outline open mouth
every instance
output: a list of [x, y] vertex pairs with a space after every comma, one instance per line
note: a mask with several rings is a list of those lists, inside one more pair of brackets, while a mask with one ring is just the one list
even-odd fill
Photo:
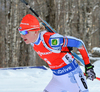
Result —
[[27, 41], [27, 39], [24, 39], [24, 41]]

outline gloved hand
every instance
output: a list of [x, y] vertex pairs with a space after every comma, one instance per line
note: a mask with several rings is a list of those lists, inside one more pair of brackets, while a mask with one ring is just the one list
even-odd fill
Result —
[[87, 65], [85, 65], [85, 71], [87, 79], [89, 79], [93, 81], [96, 77], [96, 75], [93, 69], [95, 67], [93, 65], [89, 64]]

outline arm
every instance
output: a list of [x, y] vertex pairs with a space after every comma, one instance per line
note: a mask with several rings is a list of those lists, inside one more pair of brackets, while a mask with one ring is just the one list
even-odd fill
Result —
[[82, 56], [85, 64], [85, 69], [86, 77], [91, 80], [93, 81], [96, 77], [96, 75], [93, 69], [94, 67], [95, 66], [91, 65], [89, 58], [89, 56], [86, 48], [83, 42], [83, 41], [73, 37], [68, 36], [67, 39], [67, 46], [71, 47], [75, 47], [78, 48], [78, 49]]
[[76, 47], [79, 51], [82, 56], [83, 59], [85, 64], [86, 65], [90, 63], [89, 56], [86, 48], [82, 40], [75, 38], [76, 37], [67, 36], [67, 47]]

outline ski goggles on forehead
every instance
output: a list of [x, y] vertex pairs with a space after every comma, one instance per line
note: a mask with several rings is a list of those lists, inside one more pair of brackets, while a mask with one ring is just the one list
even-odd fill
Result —
[[36, 28], [26, 29], [24, 30], [18, 29], [20, 34], [25, 35], [29, 33], [28, 31], [30, 30], [34, 30], [38, 28], [40, 27], [38, 27]]

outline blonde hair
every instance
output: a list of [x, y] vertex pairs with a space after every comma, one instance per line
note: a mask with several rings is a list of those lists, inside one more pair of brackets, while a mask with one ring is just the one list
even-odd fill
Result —
[[44, 25], [40, 22], [39, 25], [40, 23], [40, 31], [42, 31], [46, 29]]

